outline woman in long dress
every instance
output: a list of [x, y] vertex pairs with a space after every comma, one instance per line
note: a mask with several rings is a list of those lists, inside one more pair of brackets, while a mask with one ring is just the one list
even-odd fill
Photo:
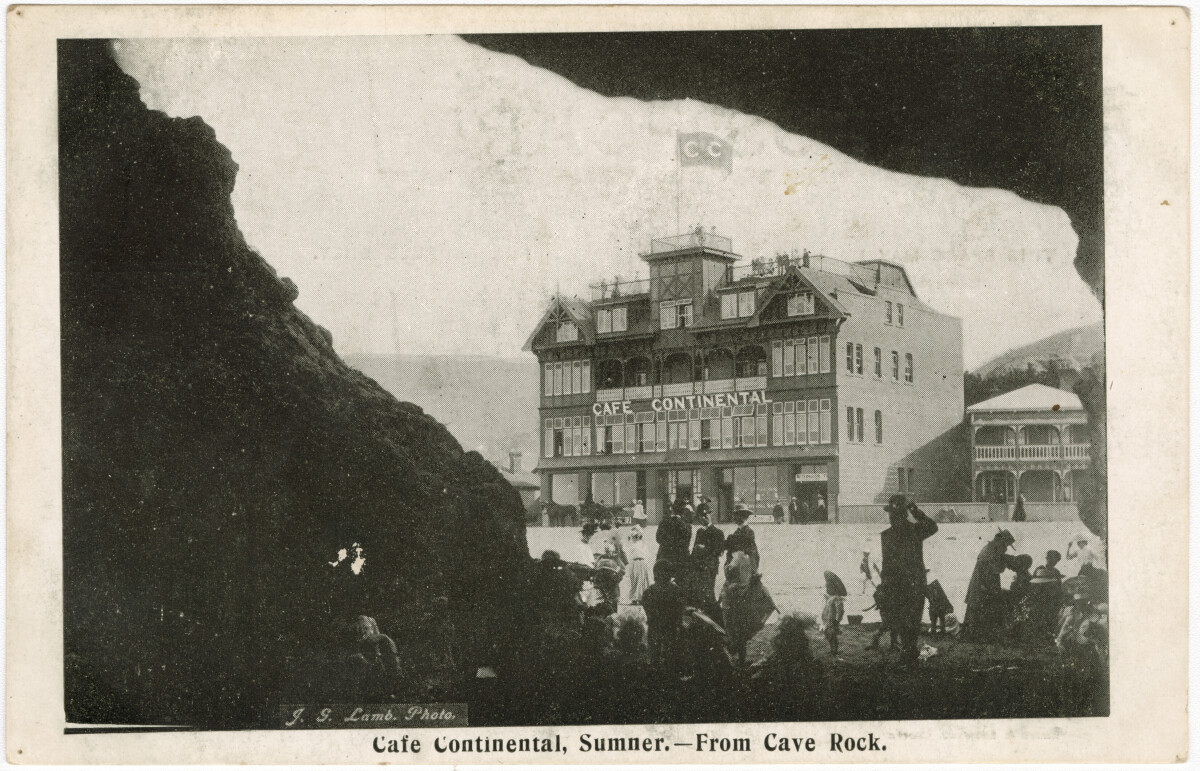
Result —
[[642, 524], [644, 516], [640, 519], [635, 519], [626, 539], [626, 555], [629, 559], [629, 604], [640, 605], [643, 594], [650, 585], [651, 581], [650, 571], [648, 564]]

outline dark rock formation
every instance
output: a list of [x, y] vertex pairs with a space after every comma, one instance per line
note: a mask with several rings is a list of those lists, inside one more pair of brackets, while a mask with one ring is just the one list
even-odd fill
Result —
[[[59, 41], [64, 592], [67, 718], [79, 722], [174, 722], [207, 725], [246, 725], [269, 718], [279, 698], [305, 698], [303, 683], [319, 676], [302, 663], [338, 649], [339, 624], [362, 613], [397, 640], [408, 671], [397, 698], [483, 663], [503, 665], [507, 647], [521, 645], [523, 603], [519, 595], [528, 561], [520, 497], [488, 462], [462, 449], [444, 427], [413, 404], [401, 403], [335, 355], [329, 334], [292, 306], [298, 290], [248, 247], [237, 227], [230, 199], [238, 165], [199, 118], [175, 119], [144, 108], [135, 82], [118, 69], [104, 41]], [[360, 574], [327, 564], [357, 542], [368, 560]]]

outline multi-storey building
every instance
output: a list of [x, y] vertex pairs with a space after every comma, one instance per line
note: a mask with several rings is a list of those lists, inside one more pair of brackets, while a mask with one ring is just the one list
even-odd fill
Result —
[[909, 492], [926, 499], [951, 499], [939, 471], [946, 463], [940, 438], [963, 421], [961, 321], [937, 312], [919, 300], [902, 266], [880, 260], [850, 264], [819, 256], [783, 257], [739, 267], [728, 238], [699, 232], [654, 240], [647, 254], [648, 280], [595, 284], [591, 301], [556, 296], [526, 344], [541, 362], [541, 451], [538, 466], [544, 500], [576, 506], [588, 499], [609, 505], [644, 500], [652, 523], [674, 499], [705, 495], [714, 500], [718, 521], [727, 521], [734, 504], [743, 502], [762, 515], [786, 512], [793, 496], [809, 521], [837, 521], [839, 507], [884, 503], [892, 492]]
[[1014, 503], [1018, 494], [1025, 496], [1026, 502], [1068, 502], [1077, 500], [1084, 487], [1090, 484], [1090, 476], [1084, 473], [1090, 466], [1090, 440], [1086, 413], [1075, 393], [1040, 384], [1032, 384], [967, 407], [971, 439], [973, 488], [975, 502]]

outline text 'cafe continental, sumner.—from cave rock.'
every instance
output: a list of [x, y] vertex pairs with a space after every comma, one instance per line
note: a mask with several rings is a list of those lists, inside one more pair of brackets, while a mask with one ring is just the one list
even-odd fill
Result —
[[595, 504], [626, 506], [643, 499], [650, 522], [657, 523], [672, 500], [710, 497], [718, 522], [729, 522], [734, 505], [744, 503], [757, 514], [778, 516], [795, 496], [799, 516], [807, 521], [847, 522], [882, 519], [882, 505], [892, 493], [906, 492], [921, 500], [947, 500], [959, 492], [942, 471], [955, 465], [948, 433], [963, 420], [962, 321], [935, 311], [919, 299], [903, 267], [881, 259], [850, 264], [808, 253], [739, 265], [728, 238], [699, 232], [655, 240], [646, 254], [650, 279], [594, 284], [591, 301], [556, 296], [525, 346], [539, 357], [541, 376], [540, 418], [542, 499], [560, 506], [580, 506], [590, 493]]

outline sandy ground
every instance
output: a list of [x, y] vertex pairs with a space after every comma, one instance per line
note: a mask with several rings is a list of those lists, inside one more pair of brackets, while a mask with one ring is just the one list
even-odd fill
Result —
[[[819, 617], [824, 597], [824, 570], [831, 570], [841, 577], [850, 593], [846, 603], [846, 614], [862, 614], [864, 623], [878, 622], [878, 612], [864, 610], [873, 604], [872, 587], [867, 584], [865, 594], [859, 566], [863, 551], [870, 551], [872, 564], [878, 565], [880, 558], [879, 534], [885, 525], [754, 525], [760, 554], [763, 579], [782, 614], [798, 612]], [[997, 531], [997, 524], [961, 523], [939, 525], [939, 532], [925, 542], [924, 554], [930, 580], [939, 579], [961, 620], [964, 610], [964, 597], [978, 552]], [[1065, 556], [1068, 542], [1077, 534], [1087, 533], [1081, 522], [1028, 522], [1003, 524], [1017, 539], [1010, 553], [1032, 555], [1035, 566], [1042, 564], [1046, 551], [1054, 548]], [[558, 549], [569, 561], [579, 538], [579, 528], [553, 528], [531, 527], [526, 531], [531, 554], [538, 557], [545, 549]], [[656, 528], [649, 527], [645, 541], [651, 565], [657, 548], [654, 538]], [[1066, 575], [1075, 575], [1079, 565], [1064, 560], [1059, 569]], [[628, 579], [622, 585], [622, 599], [627, 598]], [[1001, 581], [1006, 585], [1011, 579], [1011, 573], [1005, 573]], [[734, 526], [722, 525], [727, 535]]]

